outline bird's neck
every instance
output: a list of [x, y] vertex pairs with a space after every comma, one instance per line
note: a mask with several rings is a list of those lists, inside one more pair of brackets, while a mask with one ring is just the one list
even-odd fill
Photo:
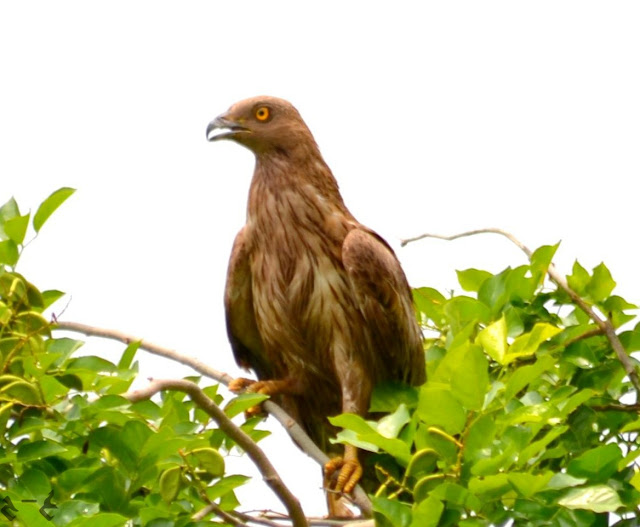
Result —
[[[296, 159], [284, 153], [256, 157], [256, 166], [249, 194], [247, 217], [248, 224], [255, 226], [263, 235], [279, 226], [296, 225], [305, 230], [320, 232], [340, 218], [339, 224], [356, 222], [346, 207], [339, 192], [338, 185], [330, 170], [319, 153], [309, 153]], [[342, 225], [338, 231], [346, 233], [346, 225]]]

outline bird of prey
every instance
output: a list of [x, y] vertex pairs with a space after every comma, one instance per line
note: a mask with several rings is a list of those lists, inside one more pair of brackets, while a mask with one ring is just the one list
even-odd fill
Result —
[[[327, 438], [333, 431], [326, 418], [343, 412], [367, 416], [372, 388], [381, 381], [394, 380], [416, 385], [425, 382], [425, 365], [422, 337], [414, 313], [411, 293], [407, 280], [391, 247], [374, 231], [358, 222], [345, 206], [335, 178], [322, 156], [310, 131], [294, 106], [280, 98], [260, 96], [240, 101], [207, 125], [207, 140], [233, 140], [255, 154], [255, 168], [249, 191], [246, 224], [237, 235], [231, 252], [224, 298], [228, 336], [238, 365], [256, 373], [258, 382], [239, 379], [231, 386], [235, 390], [247, 389], [273, 396], [326, 452], [329, 448]], [[332, 459], [325, 468], [333, 491], [350, 493], [363, 473], [356, 447], [346, 445], [343, 457]]]

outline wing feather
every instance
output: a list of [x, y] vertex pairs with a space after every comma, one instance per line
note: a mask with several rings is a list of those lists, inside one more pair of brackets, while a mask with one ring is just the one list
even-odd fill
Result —
[[353, 290], [357, 305], [371, 332], [373, 345], [385, 371], [381, 373], [380, 378], [401, 379], [412, 384], [419, 384], [425, 381], [424, 353], [421, 334], [414, 313], [411, 291], [403, 271], [392, 249], [385, 241], [372, 231], [360, 227], [349, 232], [344, 241], [342, 248], [342, 259]]
[[245, 241], [245, 227], [236, 235], [229, 262], [224, 298], [227, 332], [237, 364], [246, 369], [253, 369], [260, 379], [271, 378], [271, 369], [268, 361], [265, 356], [262, 340], [257, 326], [254, 312], [252, 288], [252, 278], [249, 257]]

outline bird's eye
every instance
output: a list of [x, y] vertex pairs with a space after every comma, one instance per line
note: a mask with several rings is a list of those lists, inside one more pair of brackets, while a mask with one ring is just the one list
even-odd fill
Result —
[[270, 111], [268, 107], [260, 107], [255, 111], [255, 115], [256, 119], [263, 122], [269, 119], [270, 115]]

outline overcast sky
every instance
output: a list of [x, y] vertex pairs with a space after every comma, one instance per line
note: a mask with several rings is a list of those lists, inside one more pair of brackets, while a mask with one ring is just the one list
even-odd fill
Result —
[[[292, 100], [310, 127], [354, 215], [393, 243], [413, 286], [427, 285], [443, 290], [455, 287], [455, 269], [474, 267], [495, 271], [524, 263], [523, 256], [504, 239], [488, 236], [454, 242], [425, 241], [400, 249], [397, 240], [427, 231], [446, 234], [493, 225], [510, 231], [531, 247], [563, 240], [556, 262], [566, 272], [577, 257], [588, 269], [605, 260], [619, 285], [617, 292], [632, 302], [640, 302], [640, 275], [637, 249], [640, 158], [640, 8], [638, 1], [341, 2], [85, 1], [0, 2], [0, 203], [14, 195], [25, 212], [62, 185], [78, 189], [25, 252], [19, 269], [41, 289], [58, 288], [72, 297], [63, 318], [127, 331], [200, 358], [217, 368], [238, 375], [226, 338], [221, 299], [231, 242], [243, 222], [253, 163], [251, 153], [232, 143], [206, 143], [205, 125], [239, 99], [263, 93]], [[286, 447], [274, 462], [301, 494], [308, 512], [322, 512], [319, 471]], [[155, 360], [143, 362], [143, 375], [172, 376], [188, 373]], [[252, 506], [263, 507], [266, 491], [258, 487]], [[121, 346], [104, 351], [116, 360]], [[92, 341], [91, 353], [104, 349]]]

